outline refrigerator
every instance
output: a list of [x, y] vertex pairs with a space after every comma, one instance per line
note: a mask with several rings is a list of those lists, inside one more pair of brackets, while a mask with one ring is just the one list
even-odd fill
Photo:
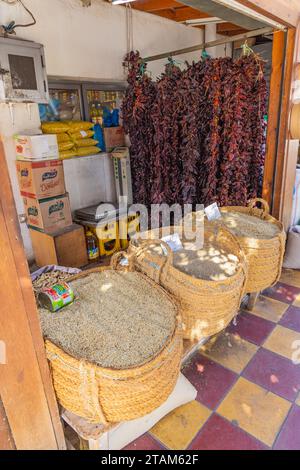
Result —
[[49, 92], [50, 100], [48, 105], [40, 105], [40, 113], [41, 121], [83, 120], [86, 120], [103, 125], [103, 119], [106, 112], [111, 112], [115, 109], [120, 109], [126, 88], [126, 82], [84, 82], [58, 81], [49, 79]]

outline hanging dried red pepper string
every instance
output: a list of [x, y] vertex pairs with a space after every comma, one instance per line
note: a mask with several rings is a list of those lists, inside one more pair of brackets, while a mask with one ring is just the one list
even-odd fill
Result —
[[128, 87], [122, 108], [125, 130], [130, 135], [134, 198], [136, 202], [148, 205], [154, 203], [202, 203], [206, 205], [216, 201], [221, 205], [244, 205], [250, 197], [258, 196], [260, 192], [265, 146], [266, 83], [263, 76], [263, 64], [259, 57], [250, 52], [248, 47], [247, 54], [235, 61], [229, 58], [207, 59], [187, 66], [184, 72], [170, 60], [167, 66], [165, 72], [155, 83], [145, 73], [145, 67], [138, 53], [130, 53], [126, 58], [128, 69]]

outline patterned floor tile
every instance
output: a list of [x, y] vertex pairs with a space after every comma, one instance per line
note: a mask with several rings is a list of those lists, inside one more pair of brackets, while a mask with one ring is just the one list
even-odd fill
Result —
[[267, 296], [279, 301], [291, 304], [297, 299], [300, 293], [300, 288], [281, 283], [277, 283], [276, 286], [270, 288], [264, 291], [262, 295]]
[[189, 449], [194, 450], [264, 450], [269, 448], [248, 434], [222, 417], [214, 413], [209, 419], [193, 442]]
[[284, 424], [276, 442], [274, 449], [279, 450], [300, 450], [300, 408], [294, 405], [291, 410], [285, 423]]
[[256, 352], [258, 348], [253, 344], [237, 336], [227, 332], [223, 332], [213, 338], [201, 348], [201, 353], [227, 368], [237, 373], [241, 372], [249, 362]]
[[296, 331], [300, 332], [300, 308], [292, 305], [288, 309], [280, 321], [280, 325], [290, 328]]
[[122, 450], [162, 450], [165, 448], [164, 447], [148, 434], [145, 434], [139, 438], [131, 443]]
[[268, 446], [271, 447], [287, 415], [291, 405], [288, 401], [241, 377], [226, 397], [217, 410], [219, 414], [226, 418]]
[[280, 280], [281, 283], [288, 284], [288, 285], [300, 288], [300, 270], [287, 269], [283, 269], [282, 272], [282, 274]]
[[178, 408], [164, 418], [150, 430], [152, 435], [168, 448], [174, 450], [182, 450], [186, 449], [207, 420], [211, 413], [211, 411], [196, 400]]
[[300, 307], [300, 293], [296, 298], [292, 305], [296, 307]]
[[260, 295], [253, 310], [250, 313], [260, 317], [273, 322], [277, 323], [281, 318], [289, 306], [287, 304], [262, 295]]
[[236, 380], [237, 376], [235, 373], [227, 369], [206, 357], [198, 353], [193, 358], [191, 362], [184, 368], [182, 372], [198, 391], [197, 400], [209, 408], [213, 409], [217, 406]]
[[240, 337], [257, 345], [261, 345], [266, 339], [274, 328], [275, 324], [272, 322], [251, 314], [247, 312], [241, 311], [239, 315], [237, 316], [236, 321], [231, 323], [227, 330], [231, 333]]
[[291, 401], [294, 401], [300, 391], [300, 367], [294, 364], [289, 360], [272, 352], [262, 348], [256, 354], [248, 365], [243, 373], [243, 376], [253, 382]]
[[290, 329], [284, 327], [280, 325], [277, 325], [263, 345], [264, 348], [270, 350], [291, 360], [292, 360], [295, 354], [295, 350], [297, 347], [297, 342], [299, 342], [298, 351], [300, 348], [300, 333]]

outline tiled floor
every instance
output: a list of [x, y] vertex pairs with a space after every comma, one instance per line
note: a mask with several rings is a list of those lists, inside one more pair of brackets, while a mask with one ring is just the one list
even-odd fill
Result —
[[238, 317], [237, 325], [231, 324], [224, 332], [213, 338], [197, 352], [183, 370], [184, 374], [196, 388], [198, 392], [196, 400], [175, 410], [156, 425], [152, 430], [130, 445], [126, 449], [156, 450], [161, 449], [195, 449], [260, 450], [273, 449], [300, 450], [300, 271], [283, 271], [280, 283], [264, 292], [252, 313], [242, 311]]

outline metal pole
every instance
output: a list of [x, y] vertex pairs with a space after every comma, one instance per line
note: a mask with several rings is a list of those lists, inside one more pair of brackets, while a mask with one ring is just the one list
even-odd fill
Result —
[[211, 42], [205, 43], [200, 44], [202, 45], [197, 45], [182, 49], [170, 51], [165, 53], [155, 55], [147, 57], [142, 60], [145, 62], [149, 62], [174, 56], [186, 53], [188, 53], [217, 46], [245, 39], [245, 40], [252, 37], [268, 34], [275, 30], [271, 27], [267, 27], [237, 35], [224, 39], [225, 38], [219, 39]]

